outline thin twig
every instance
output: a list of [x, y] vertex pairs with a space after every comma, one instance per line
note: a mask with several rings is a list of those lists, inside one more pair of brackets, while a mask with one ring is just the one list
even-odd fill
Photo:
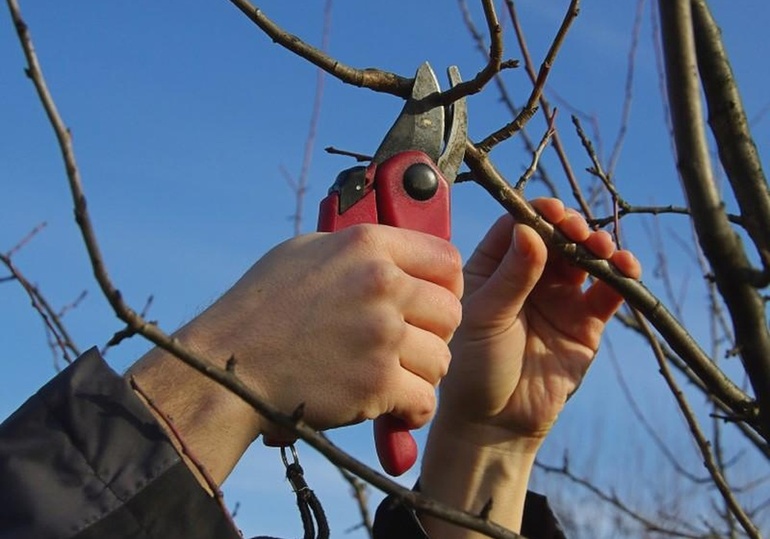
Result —
[[53, 355], [55, 369], [59, 370], [57, 349], [67, 364], [71, 363], [74, 357], [80, 356], [80, 351], [62, 321], [62, 317], [72, 308], [76, 307], [87, 294], [84, 290], [73, 302], [58, 310], [53, 308], [49, 302], [36, 285], [29, 281], [12, 260], [12, 256], [17, 253], [24, 247], [45, 227], [45, 223], [37, 226], [13, 247], [4, 254], [0, 254], [0, 261], [6, 268], [11, 275], [3, 281], [17, 281], [29, 298], [33, 308], [38, 314], [43, 322]]
[[129, 383], [131, 387], [145, 402], [157, 417], [161, 418], [168, 431], [170, 431], [174, 439], [178, 444], [181, 451], [195, 467], [211, 492], [216, 500], [222, 511], [235, 530], [235, 525], [231, 514], [225, 504], [222, 491], [207, 469], [191, 450], [175, 425], [171, 417], [161, 410], [153, 400], [146, 393], [137, 382], [134, 376], [129, 377]]
[[533, 152], [531, 163], [516, 183], [515, 189], [522, 191], [526, 184], [538, 168], [538, 165], [543, 152], [551, 140], [555, 132], [555, 126], [556, 111], [555, 109], [550, 119], [549, 124], [538, 145]]
[[716, 463], [708, 440], [702, 431], [696, 417], [685, 396], [672, 375], [662, 349], [658, 346], [658, 342], [644, 318], [638, 311], [634, 311], [634, 315], [653, 350], [662, 374], [672, 393], [690, 429], [692, 435], [703, 458], [703, 462], [713, 481], [732, 513], [740, 523], [749, 536], [755, 539], [760, 539], [761, 535], [739, 503]]
[[373, 157], [372, 155], [358, 153], [340, 149], [330, 146], [324, 149], [325, 152], [334, 155], [340, 155], [354, 158], [358, 162], [368, 162], [372, 161]]
[[539, 469], [547, 473], [554, 473], [564, 477], [588, 490], [600, 499], [610, 504], [635, 521], [639, 523], [651, 532], [656, 532], [675, 537], [682, 537], [690, 539], [701, 539], [703, 535], [695, 534], [690, 534], [676, 530], [667, 529], [660, 526], [658, 522], [649, 517], [645, 517], [628, 506], [614, 494], [607, 493], [591, 481], [576, 475], [571, 471], [566, 456], [561, 466], [549, 465], [537, 460], [534, 465]]
[[[486, 58], [488, 57], [488, 51], [484, 42], [484, 38], [477, 28], [471, 16], [466, 0], [458, 0], [463, 19], [478, 52]], [[494, 78], [495, 83], [502, 102], [514, 118], [519, 114], [520, 109], [516, 107], [505, 83], [499, 72]], [[558, 190], [555, 184], [541, 163], [537, 169], [537, 177], [541, 180], [551, 196], [558, 198]], [[520, 137], [527, 151], [531, 154], [536, 153], [536, 146], [526, 129], [520, 130]], [[457, 177], [455, 181], [459, 183], [461, 178]]]
[[[295, 196], [295, 212], [293, 217], [294, 229], [294, 236], [300, 235], [303, 216], [303, 208], [309, 180], [309, 172], [313, 154], [323, 98], [325, 71], [319, 67], [316, 73], [316, 85], [308, 132], [305, 144], [301, 170], [296, 182], [291, 183]], [[321, 52], [326, 53], [328, 50], [331, 32], [331, 19], [333, 0], [326, 0], [323, 19]], [[286, 171], [284, 175], [289, 175]]]
[[517, 117], [507, 125], [493, 133], [477, 144], [478, 150], [486, 154], [496, 145], [509, 138], [518, 131], [529, 121], [536, 111], [548, 77], [556, 57], [563, 44], [569, 29], [579, 13], [580, 0], [572, 0], [562, 23], [541, 66], [532, 91], [525, 105]]
[[637, 7], [631, 34], [631, 41], [628, 54], [627, 70], [624, 91], [624, 98], [619, 130], [606, 167], [608, 176], [613, 176], [626, 135], [631, 111], [631, 107], [633, 99], [633, 85], [635, 70], [635, 61], [640, 37], [643, 18], [645, 0], [637, 0]]
[[[572, 191], [572, 195], [584, 215], [589, 219], [593, 218], [590, 206], [586, 203], [564, 147], [558, 130], [553, 135], [552, 144]], [[534, 63], [531, 57], [523, 30], [516, 12], [513, 0], [505, 0], [507, 11], [515, 32], [519, 46], [524, 59], [525, 69], [533, 86], [537, 84], [538, 77]], [[539, 101], [542, 111], [547, 119], [552, 114], [551, 107], [544, 94], [541, 93]]]

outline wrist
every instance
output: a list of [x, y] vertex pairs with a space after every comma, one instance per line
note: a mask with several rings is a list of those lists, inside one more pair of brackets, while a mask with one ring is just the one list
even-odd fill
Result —
[[[498, 429], [445, 423], [443, 419], [438, 418], [432, 425], [422, 464], [420, 485], [425, 494], [453, 507], [476, 514], [489, 508], [489, 519], [514, 531], [519, 532], [530, 474], [533, 467], [539, 442], [503, 434]], [[481, 536], [427, 515], [420, 515], [422, 522], [431, 537], [456, 538], [475, 538]], [[491, 510], [487, 505], [492, 499]]]
[[534, 458], [545, 440], [545, 434], [536, 434], [513, 428], [509, 426], [504, 427], [493, 424], [462, 420], [457, 418], [459, 414], [448, 413], [444, 414], [440, 407], [431, 426], [431, 436], [448, 440], [453, 440], [456, 444], [486, 452], [496, 452], [506, 455], [519, 455], [523, 457], [528, 455]]
[[[184, 459], [205, 487], [210, 487], [210, 480], [204, 481], [197, 468], [202, 467], [217, 486], [221, 484], [260, 431], [260, 417], [241, 399], [215, 381], [210, 379], [172, 354], [160, 348], [153, 348], [128, 370], [125, 376], [138, 386], [141, 399], [156, 417]], [[226, 363], [204, 337], [205, 333], [186, 327], [173, 335], [182, 345], [201, 357], [210, 358], [216, 367], [224, 368]]]

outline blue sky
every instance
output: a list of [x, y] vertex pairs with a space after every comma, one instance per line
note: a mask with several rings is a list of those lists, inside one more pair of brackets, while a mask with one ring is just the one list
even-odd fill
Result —
[[[279, 170], [299, 174], [314, 92], [316, 69], [273, 43], [228, 2], [192, 0], [181, 6], [157, 2], [75, 4], [49, 1], [21, 3], [50, 87], [71, 130], [89, 203], [109, 271], [126, 298], [138, 309], [153, 294], [151, 316], [170, 332], [209, 304], [263, 253], [292, 234], [293, 195]], [[120, 327], [96, 289], [75, 224], [56, 143], [29, 81], [23, 76], [23, 58], [8, 16], [0, 24], [0, 182], [0, 250], [6, 251], [41, 221], [48, 225], [14, 260], [55, 305], [65, 305], [87, 289], [87, 299], [64, 319], [81, 347], [104, 343]], [[438, 72], [455, 63], [467, 79], [482, 67], [454, 2], [427, 0], [419, 2], [335, 2], [330, 49], [339, 60], [354, 67], [377, 66], [409, 77], [420, 63], [428, 59]], [[628, 48], [635, 3], [598, 0], [585, 3], [553, 70], [549, 84], [574, 107], [596, 116], [604, 146], [610, 147], [619, 128]], [[659, 464], [645, 436], [633, 425], [605, 347], [578, 397], [571, 402], [543, 455], [558, 462], [565, 447], [590, 466], [591, 456], [600, 446], [603, 466], [595, 474], [608, 484], [635, 453], [650, 470]], [[631, 122], [616, 176], [622, 195], [635, 204], [682, 202], [661, 104], [648, 5], [638, 54]], [[318, 202], [338, 171], [351, 165], [348, 159], [323, 153], [330, 146], [371, 154], [402, 106], [397, 98], [351, 87], [327, 77], [303, 228], [312, 231]], [[18, 285], [0, 283], [0, 336], [5, 348], [0, 411], [5, 417], [55, 372], [41, 324]], [[254, 447], [225, 489], [229, 504], [240, 503], [239, 523], [247, 534], [300, 535], [293, 505], [276, 452]], [[753, 0], [736, 5], [723, 1], [712, 2], [724, 34], [750, 117], [758, 116], [769, 104], [770, 73], [764, 65], [770, 4]], [[660, 427], [674, 432], [680, 425], [652, 360], [641, 343], [614, 328], [609, 337], [623, 371], [651, 415], [672, 417]], [[699, 338], [707, 335], [699, 273], [672, 239], [676, 234], [689, 241], [689, 224], [679, 216], [658, 220], [671, 255], [672, 279], [686, 296], [684, 321]], [[500, 210], [476, 185], [456, 186], [453, 211], [454, 240], [466, 257]], [[319, 491], [339, 531], [358, 522], [343, 482], [307, 447], [300, 454], [312, 485]], [[323, 0], [264, 2], [259, 7], [289, 31], [316, 45], [321, 41]], [[529, 1], [517, 3], [534, 59], [539, 62], [559, 24], [567, 2]], [[478, 140], [509, 119], [492, 87], [469, 100], [470, 136]], [[626, 239], [646, 266], [645, 283], [659, 291], [645, 218], [624, 220]], [[492, 154], [499, 168], [515, 180], [529, 161], [519, 142], [512, 139]], [[359, 457], [374, 463], [368, 425], [335, 432], [334, 439]], [[568, 110], [562, 106], [558, 123], [573, 165], [584, 182], [589, 163], [571, 129]], [[148, 347], [137, 339], [109, 352], [108, 359], [117, 370], [124, 369]], [[510, 90], [520, 105], [530, 89], [522, 69], [505, 74]], [[761, 116], [753, 130], [765, 163], [770, 145], [770, 119]], [[550, 152], [542, 163], [558, 180], [563, 197], [569, 194]], [[695, 470], [699, 461], [685, 438], [676, 442]], [[506, 26], [507, 57], [520, 58], [510, 27]], [[537, 140], [544, 126], [538, 116], [529, 131]], [[484, 28], [478, 7], [472, 2], [478, 26]], [[543, 192], [533, 184], [527, 192], [532, 197]], [[547, 490], [548, 477], [535, 482]]]

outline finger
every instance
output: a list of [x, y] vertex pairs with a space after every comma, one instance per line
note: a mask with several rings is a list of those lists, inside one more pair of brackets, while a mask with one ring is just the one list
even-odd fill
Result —
[[456, 248], [446, 240], [421, 232], [379, 225], [381, 235], [384, 241], [383, 247], [391, 256], [394, 262], [406, 273], [416, 278], [432, 282], [452, 291], [456, 297], [461, 298], [463, 289], [462, 270], [462, 259]]
[[611, 235], [607, 232], [603, 230], [599, 230], [590, 234], [583, 244], [588, 250], [598, 258], [603, 259], [609, 259], [615, 251], [616, 247]]
[[[472, 276], [477, 276], [481, 280], [492, 275], [510, 247], [511, 243], [511, 236], [514, 223], [513, 217], [508, 213], [499, 218], [488, 231], [471, 256], [465, 266], [465, 274]], [[472, 292], [472, 283], [466, 283], [466, 286], [471, 285], [466, 291], [467, 295]]]
[[451, 353], [446, 342], [434, 334], [412, 326], [408, 326], [401, 343], [399, 354], [401, 367], [424, 380], [435, 387], [448, 372], [451, 357]]
[[642, 270], [641, 265], [637, 258], [629, 251], [625, 250], [617, 250], [610, 259], [610, 262], [622, 273], [626, 276], [633, 279], [637, 279], [641, 278]]
[[405, 422], [409, 429], [419, 428], [428, 423], [435, 413], [436, 405], [436, 394], [434, 386], [422, 378], [402, 369], [400, 377], [397, 381], [397, 385], [391, 395], [392, 401], [392, 406], [389, 413]]
[[490, 322], [516, 318], [528, 296], [542, 275], [547, 257], [547, 251], [541, 238], [532, 228], [517, 223], [513, 228], [512, 239], [505, 255], [484, 287], [473, 298], [474, 304], [465, 306], [469, 308], [482, 308], [475, 305], [482, 306], [486, 320]]
[[[586, 292], [585, 297], [588, 306], [594, 316], [605, 322], [614, 315], [617, 310], [623, 303], [623, 297], [613, 288], [608, 284], [598, 279]], [[610, 262], [622, 273], [628, 277], [634, 279], [638, 279], [641, 275], [641, 266], [633, 254], [628, 251], [619, 250], [610, 258]]]
[[459, 299], [446, 289], [430, 282], [410, 278], [410, 285], [404, 286], [401, 291], [404, 303], [403, 312], [404, 320], [411, 325], [436, 335], [445, 342], [449, 341], [460, 323], [462, 316], [462, 307]]
[[[585, 248], [598, 259], [609, 259], [615, 252], [616, 247], [611, 235], [607, 232], [603, 230], [591, 232], [588, 236], [581, 244]], [[586, 271], [565, 258], [561, 257], [554, 265], [560, 280], [565, 283], [570, 284], [579, 285], [584, 282], [588, 275]]]

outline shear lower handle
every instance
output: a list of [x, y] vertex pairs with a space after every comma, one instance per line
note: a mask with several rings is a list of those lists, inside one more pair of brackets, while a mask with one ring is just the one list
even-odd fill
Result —
[[390, 415], [384, 415], [374, 420], [374, 435], [377, 454], [380, 462], [385, 472], [393, 476], [400, 476], [415, 464], [418, 451], [416, 442], [405, 423], [397, 417]]

